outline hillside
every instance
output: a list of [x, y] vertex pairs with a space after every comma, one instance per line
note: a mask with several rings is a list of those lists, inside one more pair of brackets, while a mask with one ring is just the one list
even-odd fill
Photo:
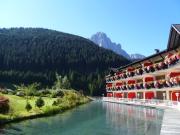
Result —
[[71, 82], [72, 87], [76, 89], [80, 89], [84, 90], [87, 94], [91, 93], [96, 95], [100, 93], [100, 89], [104, 86], [99, 86], [96, 88], [94, 83], [98, 81], [103, 82], [103, 77], [108, 68], [113, 67], [118, 67], [123, 65], [129, 63], [129, 61], [123, 57], [116, 54], [109, 50], [104, 49], [96, 45], [91, 41], [87, 39], [77, 36], [60, 32], [57, 31], [39, 28], [12, 28], [10, 29], [0, 29], [0, 82], [17, 83], [25, 83], [40, 82], [44, 86], [48, 86], [53, 84], [55, 77], [56, 72], [62, 75], [67, 75]]

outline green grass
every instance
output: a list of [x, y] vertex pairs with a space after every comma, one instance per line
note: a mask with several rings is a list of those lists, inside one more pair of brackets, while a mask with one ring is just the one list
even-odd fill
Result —
[[53, 102], [57, 100], [57, 98], [42, 97], [42, 98], [45, 102], [45, 105], [41, 108], [36, 107], [35, 105], [35, 101], [36, 101], [38, 97], [32, 97], [28, 98], [28, 102], [31, 104], [32, 108], [33, 109], [28, 112], [25, 108], [27, 102], [27, 99], [24, 97], [19, 97], [19, 96], [3, 94], [5, 97], [9, 98], [9, 100], [10, 110], [8, 114], [0, 114], [0, 122], [8, 120], [22, 119], [26, 117], [35, 116], [40, 114], [47, 115], [51, 115], [60, 112], [62, 112], [68, 109], [75, 107], [75, 106], [89, 102], [89, 99], [76, 93], [72, 92], [66, 92], [66, 94], [62, 99], [62, 103], [61, 103], [57, 106], [52, 106]]
[[28, 101], [31, 105], [32, 106], [32, 110], [28, 112], [27, 111], [25, 108], [27, 100], [27, 99], [23, 97], [19, 97], [14, 95], [4, 95], [9, 98], [10, 102], [10, 109], [11, 107], [10, 113], [17, 114], [15, 115], [25, 116], [36, 113], [41, 113], [43, 108], [45, 108], [47, 106], [52, 106], [53, 101], [57, 99], [55, 98], [53, 98], [43, 97], [43, 99], [45, 102], [45, 106], [42, 107], [42, 109], [40, 109], [35, 106], [35, 102], [38, 97], [32, 97], [28, 99]]

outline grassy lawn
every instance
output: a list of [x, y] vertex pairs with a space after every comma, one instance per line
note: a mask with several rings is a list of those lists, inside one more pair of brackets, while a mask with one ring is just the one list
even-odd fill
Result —
[[33, 115], [41, 113], [43, 113], [43, 110], [47, 107], [52, 106], [53, 102], [57, 99], [55, 98], [53, 98], [43, 97], [43, 99], [45, 103], [45, 104], [40, 110], [39, 108], [35, 106], [35, 102], [38, 97], [32, 97], [28, 99], [28, 101], [31, 105], [32, 106], [32, 110], [28, 112], [25, 108], [27, 100], [26, 98], [13, 95], [4, 95], [4, 96], [9, 98], [10, 112], [7, 114], [0, 114], [0, 119], [12, 119], [17, 117], [21, 117]]
[[38, 113], [42, 112], [43, 108], [47, 107], [48, 106], [52, 106], [53, 102], [57, 99], [55, 98], [53, 98], [43, 97], [43, 99], [45, 102], [45, 106], [42, 107], [42, 109], [40, 109], [35, 106], [35, 102], [37, 98], [38, 97], [32, 97], [28, 99], [28, 101], [31, 105], [32, 106], [32, 110], [28, 112], [27, 111], [25, 108], [27, 100], [26, 98], [13, 95], [3, 95], [9, 98], [10, 102], [10, 106], [11, 110], [9, 111], [13, 111], [9, 113], [12, 113], [13, 112], [14, 115], [18, 115], [25, 116], [36, 113]]
[[[38, 83], [34, 83], [27, 85], [22, 84], [20, 85], [13, 85], [15, 88], [14, 92], [13, 90], [9, 91], [5, 89], [1, 90], [0, 96], [3, 98], [7, 99], [6, 104], [2, 102], [0, 108], [1, 106], [0, 120], [0, 124], [3, 124], [12, 121], [22, 120], [32, 118], [47, 116], [59, 113], [64, 111], [75, 107], [82, 104], [86, 103], [90, 101], [90, 99], [83, 95], [82, 92], [79, 92], [71, 88], [70, 87], [70, 83], [67, 77], [61, 78], [63, 77], [57, 74], [56, 75], [56, 80], [54, 84], [51, 89], [41, 90], [38, 89], [39, 85]], [[28, 105], [30, 109], [26, 110], [27, 101], [29, 103]], [[42, 108], [38, 108], [36, 105], [37, 98], [38, 100], [38, 106]], [[9, 93], [10, 94], [5, 94], [5, 93]], [[7, 114], [2, 114], [2, 113], [6, 113]], [[23, 96], [25, 97], [20, 97]], [[9, 98], [9, 103], [8, 101]]]
[[21, 97], [14, 95], [3, 94], [3, 96], [7, 97], [9, 100], [10, 109], [9, 113], [5, 114], [0, 114], [0, 122], [3, 121], [9, 120], [20, 119], [26, 117], [35, 116], [39, 114], [44, 114], [51, 115], [60, 112], [62, 112], [68, 109], [75, 107], [75, 106], [89, 102], [89, 99], [84, 96], [81, 96], [72, 92], [69, 92], [69, 94], [59, 99], [63, 100], [58, 105], [54, 106], [52, 105], [55, 100], [56, 102], [58, 98], [42, 97], [43, 101], [44, 99], [45, 105], [41, 108], [39, 108], [35, 106], [35, 103], [38, 97], [30, 97], [28, 98], [28, 102], [31, 104], [32, 108], [29, 112], [25, 109], [26, 103], [27, 103], [27, 99], [25, 97]]

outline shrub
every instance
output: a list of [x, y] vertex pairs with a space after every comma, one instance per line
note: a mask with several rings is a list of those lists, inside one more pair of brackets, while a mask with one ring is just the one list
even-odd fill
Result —
[[45, 105], [45, 102], [44, 101], [40, 96], [36, 101], [35, 105], [39, 108], [40, 108]]
[[50, 94], [52, 93], [48, 90], [39, 90], [36, 94], [36, 96], [41, 96], [46, 97]]
[[9, 105], [9, 99], [2, 96], [0, 96], [0, 113], [4, 113], [2, 114], [7, 113], [8, 113], [10, 108]]
[[61, 90], [55, 90], [57, 91], [53, 91], [51, 95], [52, 98], [61, 97], [61, 99], [64, 95], [64, 92]]
[[36, 92], [34, 96], [39, 96], [37, 97], [43, 96], [40, 92]]
[[54, 101], [52, 105], [55, 106], [57, 106], [63, 102], [62, 98], [59, 98], [55, 101]]
[[32, 107], [30, 103], [28, 102], [27, 101], [25, 108], [28, 112], [32, 109]]
[[3, 89], [1, 90], [0, 91], [2, 94], [8, 94], [8, 91], [5, 89]]
[[58, 104], [57, 101], [54, 101], [52, 105], [55, 106], [59, 105]]
[[56, 98], [57, 96], [57, 94], [54, 90], [50, 96], [52, 98]]
[[44, 108], [43, 111], [46, 115], [50, 115], [55, 114], [60, 112], [62, 110], [58, 107], [54, 106], [52, 107], [48, 106]]
[[16, 93], [17, 96], [24, 97], [25, 95], [25, 93], [21, 91], [20, 91]]
[[16, 93], [16, 91], [10, 91], [12, 92], [8, 92], [8, 94], [13, 95], [17, 94]]
[[56, 95], [57, 97], [61, 97], [61, 99], [64, 95], [64, 92], [61, 90], [57, 90]]

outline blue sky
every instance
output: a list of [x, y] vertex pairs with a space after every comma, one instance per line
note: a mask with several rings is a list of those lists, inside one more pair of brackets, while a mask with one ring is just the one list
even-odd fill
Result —
[[7, 27], [5, 28], [14, 27], [40, 27], [47, 28], [74, 34], [82, 36], [87, 38], [98, 31], [105, 32], [114, 42], [121, 43], [123, 48], [129, 53], [139, 53], [143, 54], [147, 56], [154, 53], [154, 49], [158, 47], [161, 51], [166, 48], [171, 24], [180, 23], [180, 0], [0, 0], [0, 28]]

